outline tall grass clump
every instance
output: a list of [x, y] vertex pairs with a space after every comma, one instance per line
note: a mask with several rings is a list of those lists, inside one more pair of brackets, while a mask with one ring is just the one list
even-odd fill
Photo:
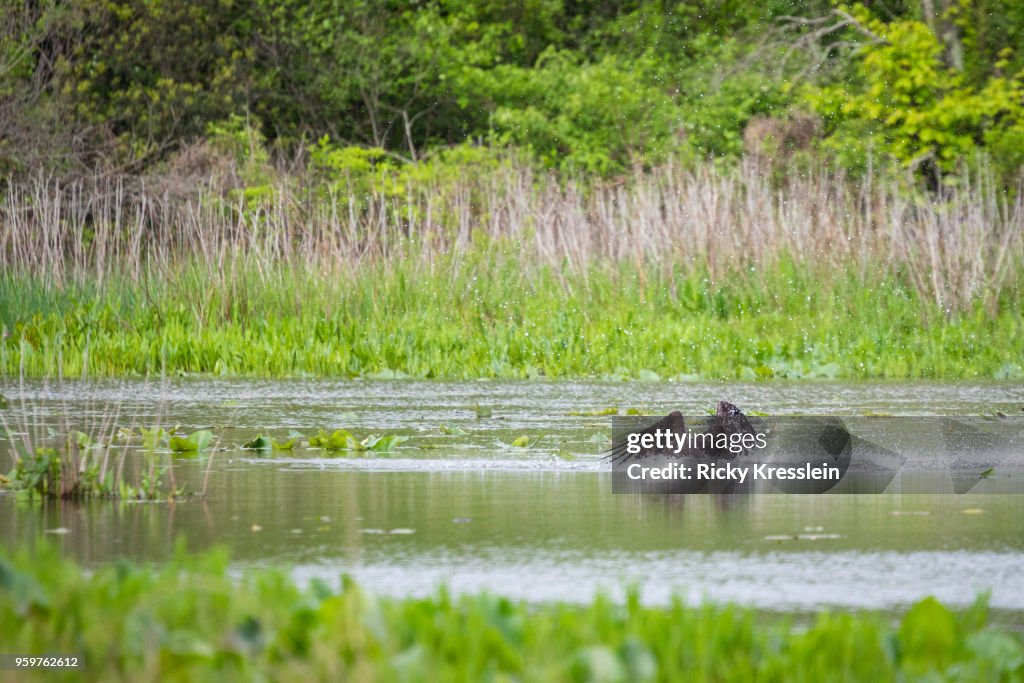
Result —
[[317, 580], [302, 588], [280, 571], [259, 570], [232, 577], [223, 554], [188, 557], [184, 552], [160, 569], [120, 563], [87, 572], [45, 547], [34, 552], [0, 553], [0, 638], [11, 652], [75, 654], [82, 659], [74, 679], [92, 681], [205, 680], [382, 680], [674, 681], [981, 680], [1018, 681], [1024, 674], [1024, 649], [1018, 636], [990, 627], [984, 603], [956, 614], [930, 597], [911, 607], [896, 625], [875, 614], [821, 614], [799, 630], [786, 618], [729, 606], [688, 607], [678, 600], [663, 608], [643, 606], [633, 592], [622, 605], [600, 597], [588, 605], [545, 604], [531, 606], [488, 595], [454, 597], [443, 591], [427, 599], [376, 599], [346, 580], [338, 591]]
[[[121, 404], [89, 400], [75, 418], [65, 406], [61, 411], [60, 427], [46, 425], [37, 405], [30, 409], [23, 398], [13, 412], [10, 405], [0, 406], [0, 467], [9, 463], [11, 469], [0, 478], [0, 490], [24, 498], [47, 500], [52, 499], [83, 501], [91, 499], [153, 500], [182, 494], [176, 487], [168, 453], [157, 453], [160, 438], [165, 432], [159, 427], [140, 430], [142, 447], [132, 442], [135, 432], [133, 427], [120, 426]], [[168, 479], [170, 483], [169, 495], [166, 489]], [[15, 411], [18, 417], [8, 417]], [[24, 386], [19, 391], [24, 396]]]
[[10, 373], [23, 363], [29, 373], [152, 374], [166, 371], [261, 375], [364, 375], [386, 370], [424, 377], [634, 375], [644, 368], [665, 376], [1017, 377], [1024, 348], [1019, 290], [1024, 257], [1024, 193], [1004, 194], [982, 170], [934, 191], [868, 177], [855, 182], [820, 168], [775, 175], [749, 161], [729, 169], [663, 167], [616, 183], [587, 185], [535, 174], [528, 165], [507, 161], [481, 173], [398, 181], [337, 178], [330, 182], [315, 174], [282, 176], [255, 195], [201, 183], [189, 192], [131, 178], [98, 177], [63, 186], [43, 178], [7, 188], [0, 204], [0, 371]]

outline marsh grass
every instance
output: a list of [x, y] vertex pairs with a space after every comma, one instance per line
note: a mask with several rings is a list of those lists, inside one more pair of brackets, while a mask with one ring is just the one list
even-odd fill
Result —
[[947, 312], [966, 310], [979, 298], [987, 304], [1016, 279], [1024, 252], [1024, 192], [1008, 193], [994, 183], [984, 165], [936, 191], [927, 191], [896, 175], [851, 181], [822, 165], [778, 174], [749, 161], [731, 169], [708, 165], [689, 169], [667, 166], [613, 183], [585, 185], [552, 176], [536, 176], [529, 165], [508, 162], [485, 173], [408, 183], [397, 189], [384, 178], [368, 185], [325, 184], [313, 174], [289, 176], [261, 192], [259, 201], [200, 182], [189, 194], [164, 190], [158, 179], [99, 176], [64, 185], [41, 176], [20, 185], [7, 184], [0, 200], [0, 265], [8, 272], [46, 275], [54, 283], [88, 279], [101, 285], [114, 274], [138, 281], [183, 261], [200, 263], [229, 290], [240, 268], [262, 270], [281, 261], [333, 276], [364, 264], [400, 260], [428, 270], [442, 257], [512, 247], [524, 270], [543, 266], [583, 275], [594, 263], [617, 267], [630, 263], [708, 272], [714, 282], [738, 270], [769, 268], [783, 258], [828, 269], [878, 271], [905, 279], [921, 301], [931, 301]]
[[182, 548], [175, 559], [156, 569], [121, 562], [86, 572], [46, 546], [34, 552], [0, 553], [0, 639], [11, 652], [77, 654], [85, 659], [74, 680], [118, 681], [173, 680], [338, 680], [711, 681], [792, 681], [1021, 680], [1024, 650], [1018, 637], [990, 626], [984, 601], [956, 614], [929, 597], [913, 606], [895, 623], [884, 615], [823, 613], [795, 627], [793, 619], [732, 606], [689, 607], [677, 600], [664, 608], [643, 606], [633, 591], [622, 605], [602, 597], [582, 606], [561, 604], [528, 605], [489, 595], [454, 596], [443, 590], [426, 599], [377, 599], [346, 580], [338, 590], [316, 580], [304, 588], [278, 570], [232, 572], [223, 553], [189, 557]]
[[61, 405], [59, 427], [47, 424], [36, 403], [29, 408], [24, 399], [24, 368], [22, 368], [20, 394], [22, 398], [17, 406], [20, 419], [8, 420], [7, 410], [0, 410], [0, 421], [5, 437], [0, 446], [0, 462], [8, 461], [11, 467], [2, 486], [17, 495], [29, 498], [70, 500], [107, 499], [153, 500], [179, 494], [169, 456], [156, 451], [155, 447], [136, 448], [129, 437], [134, 431], [134, 421], [126, 428], [121, 422], [121, 403], [88, 398], [74, 413], [65, 405]]
[[184, 196], [135, 179], [98, 177], [65, 187], [45, 179], [7, 188], [0, 207], [0, 372], [11, 374], [21, 365], [32, 375], [79, 374], [108, 375], [186, 372], [232, 375], [370, 375], [387, 371], [421, 377], [637, 376], [645, 370], [663, 377], [1013, 377], [1022, 373], [1020, 276], [1024, 263], [1024, 193], [1005, 194], [981, 171], [933, 194], [893, 179], [852, 182], [820, 169], [774, 176], [747, 162], [733, 170], [661, 168], [618, 183], [587, 186], [534, 174], [528, 166], [507, 163], [486, 174], [407, 185], [398, 193], [384, 184], [345, 194], [335, 182], [328, 193], [315, 177], [289, 176], [255, 202], [207, 184]]
[[513, 254], [465, 255], [438, 259], [431, 271], [406, 261], [364, 266], [328, 276], [300, 265], [280, 262], [247, 269], [238, 264], [228, 286], [201, 264], [187, 264], [136, 280], [111, 274], [104, 284], [69, 282], [58, 288], [42, 279], [0, 275], [0, 321], [11, 333], [0, 349], [0, 371], [36, 375], [161, 375], [185, 372], [233, 376], [336, 376], [489, 377], [508, 378], [586, 376], [632, 379], [643, 377], [756, 379], [769, 377], [934, 378], [1019, 376], [1024, 349], [1024, 325], [1014, 292], [1002, 292], [997, 315], [989, 315], [982, 305], [949, 319], [935, 303], [921, 300], [908, 282], [876, 273], [818, 271], [784, 260], [767, 270], [737, 271], [724, 282], [713, 282], [709, 273], [679, 269], [667, 273], [641, 266], [593, 267], [582, 276], [539, 265], [527, 274]]

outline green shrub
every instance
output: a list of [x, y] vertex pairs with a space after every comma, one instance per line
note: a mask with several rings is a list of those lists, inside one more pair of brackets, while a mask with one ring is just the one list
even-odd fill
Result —
[[[994, 75], [977, 86], [968, 83], [963, 72], [947, 66], [942, 57], [945, 48], [924, 22], [909, 20], [883, 21], [872, 16], [863, 6], [857, 6], [853, 13], [864, 29], [877, 37], [860, 48], [857, 64], [858, 84], [852, 88], [840, 83], [806, 90], [809, 103], [825, 118], [830, 134], [824, 145], [846, 167], [863, 168], [870, 153], [889, 155], [910, 168], [929, 162], [943, 172], [952, 172], [960, 163], [973, 161], [977, 152], [986, 148], [1000, 164], [1005, 177], [1018, 171], [1021, 158], [1019, 143], [1024, 137], [1024, 70], [1008, 76]], [[1008, 65], [1009, 49], [995, 66], [997, 70]]]

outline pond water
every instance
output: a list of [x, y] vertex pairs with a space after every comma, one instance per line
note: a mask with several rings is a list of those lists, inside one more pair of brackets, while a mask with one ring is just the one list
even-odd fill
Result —
[[[615, 406], [659, 415], [676, 408], [699, 415], [721, 398], [745, 408], [779, 414], [851, 415], [878, 412], [905, 415], [1022, 414], [1024, 384], [895, 384], [889, 383], [646, 384], [597, 382], [233, 381], [182, 379], [168, 382], [9, 383], [1, 389], [12, 403], [3, 416], [10, 429], [81, 426], [115, 415], [118, 426], [181, 425], [183, 429], [210, 428], [220, 437], [210, 470], [207, 496], [174, 503], [39, 503], [0, 494], [0, 545], [25, 548], [46, 538], [89, 566], [121, 557], [157, 562], [170, 557], [179, 538], [192, 550], [224, 545], [237, 567], [286, 566], [300, 579], [319, 578], [334, 582], [345, 573], [376, 593], [399, 596], [431, 594], [443, 583], [456, 592], [485, 590], [527, 600], [589, 601], [599, 590], [617, 596], [634, 585], [646, 603], [665, 603], [674, 594], [693, 600], [730, 601], [784, 611], [813, 611], [829, 607], [897, 609], [930, 594], [952, 605], [970, 604], [980, 591], [989, 591], [993, 608], [1024, 616], [1024, 496], [989, 493], [874, 495], [637, 496], [612, 494], [610, 476], [600, 456], [611, 428], [609, 417], [568, 415]], [[413, 437], [394, 452], [361, 458], [323, 457], [324, 451], [304, 449], [262, 457], [234, 447], [261, 432], [284, 438], [291, 429], [309, 434], [319, 427], [349, 429], [357, 435], [395, 433]], [[174, 459], [175, 480], [192, 492], [202, 488], [206, 459]], [[507, 445], [524, 434], [534, 443], [527, 449]], [[9, 469], [9, 457], [0, 441], [0, 472]], [[490, 418], [477, 419], [474, 405], [491, 409]], [[466, 434], [443, 434], [439, 426], [462, 429]]]

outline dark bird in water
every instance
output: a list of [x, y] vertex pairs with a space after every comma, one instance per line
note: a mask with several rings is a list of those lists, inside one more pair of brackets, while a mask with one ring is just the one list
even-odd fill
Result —
[[[611, 450], [607, 456], [613, 464], [621, 464], [635, 458], [656, 455], [671, 455], [677, 457], [732, 458], [738, 455], [727, 448], [716, 447], [714, 444], [721, 442], [717, 435], [748, 434], [755, 434], [754, 427], [744, 413], [735, 405], [725, 401], [719, 401], [714, 415], [709, 418], [706, 425], [700, 432], [714, 435], [700, 446], [688, 446], [678, 451], [674, 448], [644, 448], [641, 454], [628, 453], [625, 435], [613, 435], [614, 442]], [[641, 430], [629, 430], [635, 434], [656, 436], [660, 432], [663, 436], [666, 432], [676, 435], [683, 436], [688, 431], [681, 411], [672, 412], [667, 416]]]

